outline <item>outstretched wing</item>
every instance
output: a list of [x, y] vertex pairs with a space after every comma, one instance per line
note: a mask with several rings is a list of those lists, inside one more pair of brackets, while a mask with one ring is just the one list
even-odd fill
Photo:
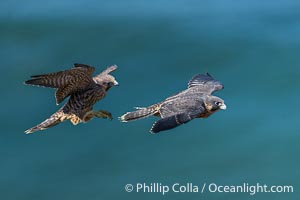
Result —
[[103, 81], [104, 79], [108, 77], [113, 77], [109, 74], [114, 71], [118, 68], [117, 65], [113, 65], [107, 68], [107, 69], [103, 71], [99, 74], [93, 78], [95, 82], [99, 82], [98, 83]]
[[95, 70], [95, 68], [88, 65], [75, 63], [73, 68], [66, 70], [53, 73], [44, 74], [40, 75], [34, 75], [30, 77], [33, 78], [25, 82], [26, 84], [43, 86], [46, 87], [58, 88], [62, 88], [69, 84], [80, 81], [88, 79], [89, 79], [90, 82], [92, 79], [92, 75]]
[[152, 133], [158, 133], [158, 132], [167, 130], [172, 129], [182, 124], [188, 123], [190, 121], [195, 118], [199, 116], [203, 111], [204, 110], [200, 109], [189, 113], [182, 113], [174, 115], [169, 117], [163, 118], [154, 123], [150, 131]]
[[188, 84], [188, 88], [195, 87], [196, 87], [200, 88], [201, 92], [209, 94], [211, 94], [216, 91], [221, 90], [225, 87], [224, 86], [220, 81], [216, 80], [208, 73], [204, 74], [199, 74], [195, 76], [190, 80]]
[[30, 76], [33, 78], [25, 82], [25, 84], [36, 85], [45, 87], [58, 88], [56, 92], [56, 96], [57, 104], [61, 103], [66, 97], [75, 92], [83, 89], [94, 83], [92, 76], [92, 75], [95, 70], [95, 68], [91, 66], [84, 64], [80, 64], [76, 63], [72, 69], [66, 70], [58, 72], [46, 74]]
[[117, 65], [113, 65], [109, 67], [98, 75], [98, 76], [105, 75], [109, 74], [114, 71], [118, 68]]

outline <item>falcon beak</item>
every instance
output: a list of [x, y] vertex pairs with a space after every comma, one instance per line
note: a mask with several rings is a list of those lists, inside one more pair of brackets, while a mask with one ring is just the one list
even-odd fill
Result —
[[119, 84], [115, 79], [113, 83], [114, 85], [115, 86], [119, 86]]
[[227, 108], [225, 104], [223, 104], [219, 107], [221, 108], [219, 109], [226, 110], [226, 108]]

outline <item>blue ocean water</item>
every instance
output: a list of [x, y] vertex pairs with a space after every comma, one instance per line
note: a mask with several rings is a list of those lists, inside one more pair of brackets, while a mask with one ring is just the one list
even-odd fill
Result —
[[[81, 199], [95, 200], [102, 199], [233, 199], [294, 199], [298, 198], [300, 160], [298, 155], [300, 138], [299, 118], [300, 82], [299, 54], [300, 46], [300, 3], [294, 0], [282, 1], [224, 1], [220, 0], [204, 1], [136, 1], [51, 1], [47, 2], [30, 0], [25, 2], [3, 0], [0, 4], [0, 49], [2, 105], [0, 118], [1, 124], [0, 199]], [[104, 100], [96, 104], [95, 108], [109, 110], [114, 116], [114, 120], [95, 119], [89, 123], [76, 126], [66, 122], [48, 130], [25, 136], [24, 131], [45, 119], [57, 110], [52, 89], [27, 86], [22, 83], [31, 75], [52, 72], [70, 68], [74, 62], [91, 64], [97, 67], [97, 73], [114, 63], [120, 67], [114, 74], [121, 86], [112, 89]], [[198, 119], [170, 131], [155, 135], [150, 135], [149, 130], [157, 118], [153, 117], [130, 123], [120, 123], [117, 118], [134, 107], [151, 105], [186, 88], [188, 80], [197, 73], [209, 73], [224, 83], [225, 89], [214, 94], [225, 100], [228, 110], [219, 112], [207, 119]], [[159, 183], [170, 185], [177, 182], [182, 184], [191, 183], [201, 186], [205, 183], [216, 183], [222, 185], [260, 184], [277, 185], [293, 185], [294, 193], [259, 193], [253, 196], [248, 193], [169, 193], [164, 196], [160, 193], [126, 192], [124, 188], [126, 184], [147, 183]]]

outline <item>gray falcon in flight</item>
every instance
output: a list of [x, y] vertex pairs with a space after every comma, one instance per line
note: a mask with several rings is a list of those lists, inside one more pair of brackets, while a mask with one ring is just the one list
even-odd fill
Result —
[[116, 65], [109, 67], [98, 75], [94, 77], [92, 76], [96, 68], [85, 64], [78, 64], [76, 63], [72, 69], [47, 74], [30, 76], [33, 78], [25, 82], [25, 84], [41, 86], [46, 87], [57, 88], [55, 95], [57, 104], [61, 103], [66, 97], [70, 96], [70, 97], [65, 105], [47, 119], [36, 126], [25, 131], [26, 134], [32, 133], [39, 130], [44, 130], [54, 126], [66, 120], [70, 120], [75, 125], [81, 122], [87, 122], [94, 117], [108, 118], [112, 119], [112, 115], [107, 111], [102, 110], [98, 111], [94, 111], [93, 108], [94, 104], [105, 97], [108, 90], [113, 86], [119, 85], [118, 83], [110, 73], [118, 68]]
[[152, 127], [150, 131], [152, 133], [156, 133], [174, 128], [182, 124], [188, 123], [190, 121], [196, 118], [207, 118], [212, 114], [220, 110], [220, 109], [225, 110], [226, 106], [223, 99], [212, 95], [213, 92], [220, 90], [224, 88], [223, 84], [219, 81], [214, 79], [210, 74], [206, 73], [207, 74], [199, 74], [195, 76], [189, 81], [187, 89], [175, 95], [170, 97], [159, 103], [143, 108], [137, 107], [137, 110], [132, 112], [128, 112], [120, 117], [121, 122], [127, 122], [144, 118], [155, 115], [161, 117], [161, 119], [155, 122]]

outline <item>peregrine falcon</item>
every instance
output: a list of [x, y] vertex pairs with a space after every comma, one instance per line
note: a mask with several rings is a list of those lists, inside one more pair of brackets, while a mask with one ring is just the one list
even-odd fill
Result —
[[93, 77], [92, 75], [95, 70], [94, 67], [84, 64], [79, 64], [75, 63], [73, 68], [59, 72], [40, 75], [35, 75], [29, 80], [24, 83], [27, 84], [53, 88], [57, 88], [55, 96], [57, 104], [61, 103], [66, 97], [70, 96], [70, 97], [65, 105], [47, 119], [36, 126], [25, 131], [26, 134], [32, 133], [39, 130], [44, 130], [54, 126], [66, 120], [70, 120], [75, 125], [81, 122], [87, 122], [94, 117], [108, 118], [112, 119], [112, 115], [107, 111], [102, 110], [98, 111], [94, 111], [93, 108], [94, 104], [105, 97], [108, 90], [113, 86], [119, 85], [118, 83], [110, 73], [118, 68], [116, 65], [109, 67], [97, 76]]
[[195, 76], [189, 81], [187, 89], [175, 95], [170, 97], [159, 103], [146, 107], [141, 108], [139, 107], [135, 108], [138, 110], [132, 112], [128, 112], [120, 117], [121, 122], [127, 122], [144, 118], [154, 115], [162, 118], [155, 122], [152, 127], [150, 131], [152, 133], [156, 133], [174, 128], [182, 124], [187, 123], [195, 118], [207, 118], [212, 114], [220, 110], [220, 109], [225, 110], [226, 106], [223, 99], [212, 95], [213, 92], [224, 89], [224, 85], [219, 81], [214, 79], [210, 74], [206, 73], [207, 74], [199, 74]]

